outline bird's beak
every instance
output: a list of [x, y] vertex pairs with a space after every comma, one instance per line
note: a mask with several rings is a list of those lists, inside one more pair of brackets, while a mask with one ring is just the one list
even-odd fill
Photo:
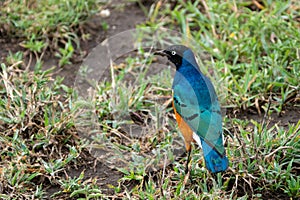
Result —
[[154, 56], [155, 55], [165, 56], [168, 57], [168, 54], [163, 50], [159, 51], [154, 52]]

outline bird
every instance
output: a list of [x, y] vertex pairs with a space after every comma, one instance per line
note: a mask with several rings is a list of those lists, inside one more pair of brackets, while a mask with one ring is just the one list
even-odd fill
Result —
[[176, 68], [176, 72], [173, 80], [172, 89], [172, 104], [178, 126], [184, 138], [185, 146], [187, 153], [186, 173], [187, 173], [190, 160], [191, 149], [192, 149], [191, 143], [195, 142], [202, 148], [206, 167], [210, 172], [214, 174], [225, 171], [228, 167], [229, 163], [223, 142], [222, 121], [221, 110], [217, 95], [213, 85], [209, 79], [201, 72], [194, 55], [191, 49], [183, 45], [173, 45], [163, 50], [154, 52], [154, 55], [158, 55], [166, 57]]

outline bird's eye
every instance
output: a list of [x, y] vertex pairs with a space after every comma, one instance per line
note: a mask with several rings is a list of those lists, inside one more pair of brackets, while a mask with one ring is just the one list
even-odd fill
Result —
[[172, 51], [171, 53], [172, 55], [176, 55], [176, 51]]

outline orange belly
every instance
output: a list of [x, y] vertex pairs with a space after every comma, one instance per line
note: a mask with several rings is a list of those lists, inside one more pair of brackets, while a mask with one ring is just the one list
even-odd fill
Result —
[[189, 151], [191, 150], [191, 142], [193, 142], [194, 141], [193, 136], [193, 132], [191, 128], [189, 126], [184, 120], [177, 112], [173, 101], [173, 107], [177, 123], [178, 123], [178, 126], [184, 138], [185, 142], [186, 150]]

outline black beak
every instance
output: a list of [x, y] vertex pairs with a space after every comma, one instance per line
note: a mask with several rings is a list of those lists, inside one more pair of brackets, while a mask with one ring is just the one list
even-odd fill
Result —
[[159, 51], [154, 52], [154, 55], [158, 55], [162, 56], [166, 57], [164, 56], [168, 57], [169, 55], [163, 50]]

